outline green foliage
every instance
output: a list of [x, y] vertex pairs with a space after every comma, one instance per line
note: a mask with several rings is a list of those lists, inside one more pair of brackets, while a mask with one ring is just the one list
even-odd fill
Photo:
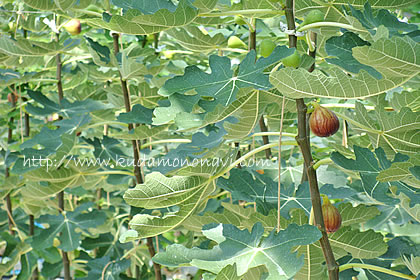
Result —
[[[340, 118], [340, 131], [328, 138], [313, 137], [309, 140], [320, 192], [331, 200], [342, 216], [341, 228], [327, 236], [335, 258], [342, 269], [339, 279], [395, 279], [419, 277], [420, 183], [420, 54], [417, 1], [373, 0], [295, 1], [296, 26], [300, 29], [297, 45], [289, 48], [285, 16], [285, 1], [261, 0], [232, 1], [228, 0], [115, 0], [111, 1], [75, 0], [2, 1], [0, 11], [0, 278], [25, 280], [37, 275], [40, 280], [63, 278], [66, 264], [64, 256], [69, 258], [71, 275], [76, 279], [157, 279], [151, 261], [165, 266], [163, 279], [188, 278], [211, 280], [310, 279], [327, 280], [328, 272], [320, 242], [321, 231], [310, 223], [312, 199], [303, 157], [296, 138], [298, 130], [296, 99], [303, 98], [307, 105], [316, 99]], [[70, 36], [63, 25], [72, 18], [81, 21], [81, 35]], [[19, 97], [15, 105], [7, 98], [12, 92]], [[300, 28], [315, 22], [318, 28]], [[278, 146], [282, 118], [281, 152]], [[139, 162], [134, 162], [135, 151], [139, 151]], [[150, 256], [151, 244], [158, 254]], [[315, 33], [318, 41], [309, 48]], [[132, 170], [139, 165], [140, 176]]]

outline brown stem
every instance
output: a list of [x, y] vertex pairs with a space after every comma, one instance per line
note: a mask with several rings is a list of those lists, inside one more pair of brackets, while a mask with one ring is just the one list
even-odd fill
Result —
[[158, 49], [159, 43], [159, 37], [160, 33], [157, 33], [153, 34], [154, 43], [153, 47], [156, 49], [154, 50]]
[[[307, 169], [307, 174], [309, 182], [312, 206], [314, 214], [315, 225], [319, 228], [322, 234], [320, 241], [321, 246], [327, 266], [329, 277], [330, 280], [339, 280], [339, 267], [335, 260], [332, 249], [329, 242], [324, 223], [320, 196], [316, 172], [313, 166], [313, 160], [307, 134], [307, 108], [302, 97], [296, 101], [298, 116], [298, 133], [296, 140], [301, 150]], [[285, 12], [289, 30], [295, 30], [294, 13], [294, 0], [286, 0], [286, 10]], [[293, 35], [289, 35], [289, 47], [296, 47], [297, 38]]]
[[[142, 177], [141, 174], [139, 156], [139, 152], [137, 142], [136, 140], [132, 140], [132, 144], [134, 161], [134, 174], [136, 178], [136, 182], [139, 184], [143, 183]], [[119, 72], [119, 74], [122, 90], [123, 91], [124, 103], [126, 112], [130, 112], [131, 110], [131, 106], [130, 97], [128, 89], [127, 83], [122, 77], [121, 72]], [[116, 55], [119, 51], [119, 45], [118, 41], [119, 37], [119, 34], [115, 33], [113, 33], [113, 41], [114, 51]], [[130, 123], [129, 125], [128, 123], [128, 130], [132, 130], [134, 126]]]
[[[29, 114], [25, 112], [24, 117], [24, 135], [25, 137], [29, 137], [30, 135], [30, 119]], [[23, 97], [22, 99], [25, 103], [27, 100], [27, 98]]]
[[[8, 193], [5, 198], [8, 215], [8, 223], [9, 231], [11, 235], [14, 235], [15, 233], [13, 229], [13, 213], [12, 204], [11, 200], [10, 193]], [[12, 142], [13, 140], [13, 131], [12, 127], [11, 127], [14, 121], [14, 117], [11, 117], [9, 121], [8, 133], [7, 142], [8, 144]], [[16, 91], [14, 85], [13, 88], [14, 92], [12, 92], [13, 95], [11, 99], [12, 107], [14, 108], [16, 107], [15, 98]], [[5, 178], [11, 177], [10, 176], [10, 171], [8, 167], [6, 167], [5, 170]]]
[[248, 44], [248, 48], [249, 52], [251, 50], [256, 50], [256, 24], [254, 24], [254, 31], [251, 31], [250, 29]]
[[[253, 50], [256, 51], [256, 22], [254, 19], [251, 24], [252, 24], [254, 30], [249, 32], [248, 49], [249, 51]], [[268, 131], [267, 127], [265, 123], [264, 116], [262, 115], [259, 120], [260, 130], [262, 132], [266, 132]], [[266, 158], [269, 159], [272, 157], [271, 149], [267, 149], [265, 150]], [[263, 143], [264, 145], [269, 144], [269, 137], [267, 136], [262, 136]]]
[[[148, 250], [150, 255], [153, 256], [156, 254], [153, 243], [153, 239], [150, 237], [148, 238], [147, 239], [147, 244]], [[154, 262], [153, 261], [153, 265], [155, 273], [155, 279], [157, 280], [161, 280], [162, 278], [161, 274], [161, 270], [160, 265]]]
[[[33, 215], [29, 215], [29, 235], [32, 236], [34, 235], [35, 224], [34, 221], [34, 217]], [[35, 267], [35, 268], [32, 274], [31, 280], [38, 280], [39, 278], [39, 272], [38, 267], [36, 262]]]
[[[59, 100], [59, 103], [61, 106], [61, 102], [64, 97], [64, 94], [62, 84], [62, 67], [61, 54], [57, 52], [56, 59], [56, 70], [57, 88]], [[70, 263], [69, 258], [67, 253], [68, 252], [62, 251], [64, 271], [64, 279], [67, 280], [71, 280], [70, 269]], [[64, 190], [57, 194], [59, 212], [62, 213], [64, 210]], [[57, 32], [56, 37], [56, 41], [59, 42], [59, 35]], [[61, 115], [58, 119], [62, 119]]]
[[[137, 184], [143, 183], [143, 180], [140, 168], [139, 153], [139, 148], [136, 140], [132, 140], [133, 152], [134, 159], [135, 163], [134, 166], [134, 176], [135, 174]], [[122, 77], [121, 72], [119, 72], [119, 75], [123, 93], [126, 112], [130, 112], [131, 110], [130, 98], [128, 90], [127, 83]], [[119, 34], [115, 33], [113, 35], [113, 40], [114, 52], [116, 55], [119, 51], [119, 46], [118, 42], [119, 38]], [[160, 265], [154, 262], [153, 262], [156, 278], [157, 280], [161, 280], [162, 278]], [[147, 242], [149, 249], [150, 256], [153, 257], [155, 254], [155, 249], [151, 250], [150, 246], [154, 247], [153, 246], [153, 242], [151, 237], [147, 238]], [[133, 129], [133, 124], [128, 124], [129, 131]]]
[[[267, 127], [265, 123], [264, 117], [263, 114], [259, 120], [259, 123], [261, 132], [266, 132], [268, 131]], [[272, 157], [271, 149], [267, 149], [265, 150], [266, 158], [269, 159]], [[265, 135], [266, 136], [262, 136], [263, 143], [264, 145], [269, 144], [269, 137]]]

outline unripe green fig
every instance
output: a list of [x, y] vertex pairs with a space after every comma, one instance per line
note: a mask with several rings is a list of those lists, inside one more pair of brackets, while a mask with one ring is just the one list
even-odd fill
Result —
[[301, 57], [297, 50], [295, 50], [295, 52], [291, 55], [283, 59], [282, 60], [283, 65], [286, 67], [291, 67], [298, 68], [300, 64], [301, 60]]
[[324, 20], [324, 13], [323, 13], [319, 10], [312, 10], [305, 16], [304, 20], [300, 26], [302, 26], [310, 24], [317, 22], [325, 21]]
[[9, 27], [7, 23], [1, 23], [0, 26], [0, 30], [4, 32], [8, 32], [9, 31]]
[[68, 32], [72, 35], [76, 35], [80, 34], [81, 30], [81, 24], [79, 20], [75, 19], [72, 19], [62, 26], [66, 29], [67, 33]]
[[331, 233], [335, 232], [340, 228], [342, 221], [341, 215], [336, 207], [332, 205], [327, 196], [323, 196], [323, 200], [322, 211], [324, 222], [325, 228], [327, 233]]
[[320, 137], [326, 137], [330, 136], [334, 134], [338, 131], [340, 125], [337, 116], [332, 111], [328, 109], [323, 107], [316, 103], [313, 103], [314, 109], [309, 119], [309, 125], [312, 132], [316, 135]]
[[239, 25], [245, 25], [248, 23], [242, 18], [244, 17], [239, 16], [235, 16], [234, 18], [234, 22]]
[[267, 57], [271, 55], [271, 54], [274, 50], [276, 46], [276, 44], [272, 41], [269, 39], [265, 39], [261, 42], [260, 47], [261, 54], [263, 57]]
[[231, 36], [228, 40], [228, 47], [231, 48], [246, 48], [247, 46], [241, 39], [236, 36]]
[[14, 31], [16, 30], [16, 26], [15, 22], [10, 22], [8, 23], [9, 31], [15, 32]]

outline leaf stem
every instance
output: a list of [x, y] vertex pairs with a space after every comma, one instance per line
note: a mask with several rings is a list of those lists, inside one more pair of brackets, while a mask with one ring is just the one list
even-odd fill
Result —
[[367, 30], [363, 30], [359, 29], [356, 28], [351, 25], [335, 22], [318, 22], [306, 25], [305, 25], [300, 28], [298, 26], [297, 31], [302, 31], [300, 32], [314, 28], [327, 27], [336, 27], [341, 28], [348, 29], [360, 32], [368, 32]]
[[321, 165], [324, 165], [329, 164], [333, 162], [331, 159], [332, 158], [326, 158], [322, 159], [316, 162], [313, 166], [313, 167], [316, 171]]
[[405, 274], [395, 271], [385, 268], [367, 264], [359, 263], [348, 263], [350, 264], [345, 264], [340, 266], [339, 269], [340, 272], [351, 268], [361, 268], [381, 272], [386, 274], [391, 275], [405, 279], [416, 279], [416, 277], [414, 276], [409, 275]]
[[[271, 144], [264, 145], [257, 148], [240, 157], [227, 167], [212, 177], [212, 179], [215, 179], [221, 176], [237, 166], [239, 163], [264, 150], [278, 146], [278, 143], [269, 143]], [[294, 141], [284, 141], [283, 140], [282, 145], [292, 145], [296, 146], [298, 144]]]

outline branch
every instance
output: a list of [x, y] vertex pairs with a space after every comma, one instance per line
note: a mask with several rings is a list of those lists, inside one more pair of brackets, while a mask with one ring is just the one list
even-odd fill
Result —
[[[330, 280], [339, 280], [339, 270], [332, 251], [325, 228], [322, 212], [321, 200], [318, 185], [317, 177], [315, 169], [313, 167], [313, 160], [310, 145], [308, 140], [307, 121], [306, 117], [307, 108], [302, 98], [296, 100], [298, 115], [298, 134], [296, 140], [301, 149], [305, 164], [307, 167], [307, 174], [309, 182], [310, 191], [315, 224], [320, 230], [322, 234], [320, 241], [321, 246], [327, 266], [329, 277]], [[286, 0], [286, 10], [285, 10], [288, 27], [289, 30], [296, 30], [294, 14], [294, 0]], [[297, 37], [293, 35], [289, 35], [289, 47], [296, 47]], [[315, 56], [315, 49], [312, 55]]]
[[[132, 140], [134, 162], [134, 173], [136, 180], [136, 184], [143, 184], [143, 179], [140, 168], [140, 161], [139, 146], [137, 140]], [[122, 89], [123, 93], [125, 108], [127, 113], [131, 111], [130, 95], [128, 91], [127, 82], [123, 79], [120, 70], [119, 75]], [[115, 56], [119, 51], [119, 43], [118, 45], [119, 38], [119, 34], [113, 32], [113, 43]], [[153, 261], [153, 265], [155, 273], [156, 280], [161, 280], [162, 278], [160, 265], [154, 262]], [[155, 254], [154, 247], [151, 251], [150, 244], [153, 248], [153, 242], [151, 237], [147, 238], [147, 243], [149, 248], [149, 252], [152, 259]], [[129, 131], [133, 129], [133, 123], [128, 124]], [[139, 271], [136, 267], [136, 271], [139, 272]]]
[[[61, 102], [64, 97], [64, 94], [62, 84], [62, 69], [61, 54], [57, 52], [56, 59], [56, 72], [57, 88], [59, 100], [59, 104], [61, 105]], [[69, 258], [67, 252], [63, 251], [62, 252], [64, 271], [64, 279], [67, 280], [71, 280], [70, 267], [70, 263]], [[59, 212], [62, 213], [64, 210], [64, 190], [57, 194]], [[56, 41], [59, 42], [59, 35], [57, 32], [56, 37]], [[61, 115], [58, 119], [62, 119]]]

